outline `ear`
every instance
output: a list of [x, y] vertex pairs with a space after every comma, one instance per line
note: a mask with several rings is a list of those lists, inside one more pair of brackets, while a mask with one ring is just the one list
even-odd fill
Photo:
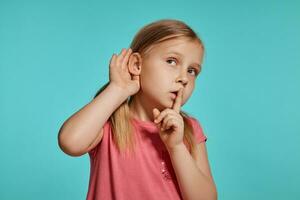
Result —
[[131, 54], [129, 58], [128, 65], [128, 69], [130, 74], [135, 75], [140, 75], [141, 71], [141, 67], [142, 61], [141, 55], [137, 52], [135, 52]]

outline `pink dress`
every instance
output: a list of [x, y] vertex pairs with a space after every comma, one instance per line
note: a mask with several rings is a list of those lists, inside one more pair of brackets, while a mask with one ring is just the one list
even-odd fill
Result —
[[[142, 121], [134, 118], [133, 122], [136, 132], [134, 133], [136, 138], [136, 152], [135, 156], [123, 158], [118, 152], [113, 140], [113, 136], [111, 130], [111, 125], [109, 121], [105, 122], [103, 138], [99, 144], [89, 152], [90, 160], [90, 175], [89, 186], [86, 199], [89, 200], [152, 200], [156, 199], [163, 200], [177, 200], [182, 199], [179, 188], [169, 155], [164, 144], [161, 140], [155, 123]], [[195, 118], [189, 117], [194, 129], [194, 135], [197, 143], [206, 142], [207, 138], [204, 134], [200, 124]]]

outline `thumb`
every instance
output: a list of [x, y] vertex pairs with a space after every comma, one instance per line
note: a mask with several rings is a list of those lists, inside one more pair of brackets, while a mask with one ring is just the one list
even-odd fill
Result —
[[139, 81], [139, 75], [133, 75], [132, 78], [132, 80]]
[[154, 119], [158, 117], [160, 113], [160, 112], [156, 107], [155, 109], [154, 107], [153, 112]]

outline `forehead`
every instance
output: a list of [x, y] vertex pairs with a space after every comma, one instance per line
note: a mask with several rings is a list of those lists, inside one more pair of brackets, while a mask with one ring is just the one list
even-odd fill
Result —
[[174, 38], [176, 39], [172, 39], [156, 44], [155, 44], [149, 48], [146, 52], [146, 56], [164, 55], [171, 54], [176, 54], [180, 56], [190, 57], [193, 60], [201, 60], [202, 54], [203, 54], [203, 50], [200, 43], [198, 41], [187, 39], [189, 38]]

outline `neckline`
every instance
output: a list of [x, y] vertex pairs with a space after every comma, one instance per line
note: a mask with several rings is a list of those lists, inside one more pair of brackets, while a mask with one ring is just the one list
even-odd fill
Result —
[[152, 130], [157, 131], [158, 129], [157, 125], [153, 122], [151, 121], [143, 121], [140, 119], [134, 117], [133, 119], [132, 117], [133, 122], [139, 126], [142, 127]]

